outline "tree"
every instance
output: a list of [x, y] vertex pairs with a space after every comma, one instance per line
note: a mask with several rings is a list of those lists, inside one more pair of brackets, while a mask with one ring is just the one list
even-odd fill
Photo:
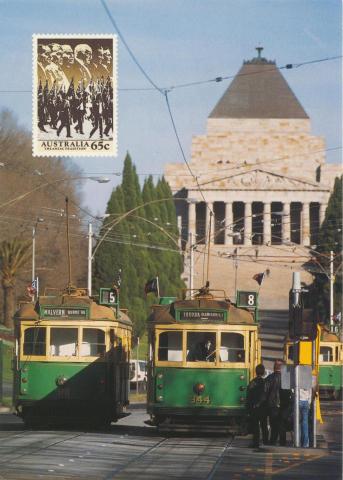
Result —
[[[172, 194], [167, 183], [162, 178], [155, 186], [151, 175], [146, 179], [141, 190], [135, 166], [127, 153], [124, 163], [122, 184], [114, 190], [108, 203], [106, 212], [109, 216], [105, 220], [100, 231], [99, 238], [107, 233], [95, 256], [94, 283], [95, 287], [110, 286], [113, 282], [116, 269], [122, 268], [122, 280], [120, 292], [120, 304], [129, 309], [129, 314], [134, 324], [134, 335], [141, 336], [146, 327], [146, 320], [151, 303], [157, 300], [152, 295], [144, 296], [144, 285], [151, 278], [158, 276], [160, 280], [160, 287], [162, 295], [175, 295], [184, 285], [180, 278], [182, 271], [182, 258], [175, 245], [178, 235], [175, 209]], [[130, 215], [112, 227], [114, 219], [127, 212], [149, 202], [150, 204], [137, 209]], [[160, 198], [162, 202], [153, 202]]]
[[[83, 180], [75, 180], [82, 173], [70, 160], [50, 157], [32, 157], [31, 135], [18, 124], [12, 112], [3, 109], [0, 113], [0, 214], [1, 219], [0, 242], [9, 241], [19, 238], [31, 240], [34, 225], [36, 228], [36, 272], [39, 277], [40, 292], [44, 292], [45, 287], [64, 288], [68, 280], [66, 237], [65, 196], [69, 198], [70, 223], [73, 282], [80, 286], [86, 286], [87, 252], [87, 241], [80, 221], [83, 217], [78, 206], [80, 202], [80, 185]], [[31, 269], [29, 264], [20, 270], [16, 278], [15, 298], [23, 292], [31, 278]], [[28, 192], [32, 192], [22, 200], [8, 204], [9, 201]], [[3, 311], [3, 290], [0, 288], [0, 311]], [[43, 217], [45, 222], [37, 223], [37, 217]], [[4, 322], [2, 316], [0, 316], [0, 323]]]
[[333, 251], [334, 255], [334, 261], [333, 266], [335, 278], [334, 285], [334, 312], [342, 312], [342, 186], [343, 176], [335, 179], [334, 188], [329, 200], [324, 220], [320, 228], [318, 239], [318, 243], [312, 263], [317, 267], [313, 285], [316, 294], [315, 296], [319, 313], [322, 319], [329, 319], [330, 311], [330, 284], [329, 280], [330, 268], [330, 252]]
[[9, 241], [4, 241], [0, 243], [0, 255], [1, 281], [4, 297], [3, 312], [4, 310], [4, 323], [6, 327], [12, 329], [13, 327], [13, 318], [16, 306], [15, 297], [15, 290], [16, 278], [19, 271], [29, 260], [31, 256], [31, 243], [17, 238]]

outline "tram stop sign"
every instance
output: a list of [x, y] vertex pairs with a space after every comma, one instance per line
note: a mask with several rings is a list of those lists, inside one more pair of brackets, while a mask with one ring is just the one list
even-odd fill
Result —
[[[281, 389], [294, 389], [295, 385], [295, 374], [293, 365], [281, 365]], [[308, 365], [298, 365], [299, 377], [299, 388], [306, 389], [312, 389], [312, 367]]]

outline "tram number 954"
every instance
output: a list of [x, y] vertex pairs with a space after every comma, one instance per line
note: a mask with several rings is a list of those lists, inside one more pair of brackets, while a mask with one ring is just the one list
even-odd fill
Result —
[[191, 397], [191, 403], [196, 404], [210, 404], [211, 402], [210, 397], [208, 396], [203, 396], [205, 397], [195, 395]]

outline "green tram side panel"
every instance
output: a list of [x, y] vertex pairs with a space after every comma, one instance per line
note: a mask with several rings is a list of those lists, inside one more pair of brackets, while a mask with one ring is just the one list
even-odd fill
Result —
[[[103, 387], [100, 383], [100, 380], [105, 378], [106, 374], [107, 364], [103, 362], [84, 363], [44, 362], [23, 362], [19, 364], [20, 371], [17, 376], [18, 399], [23, 400], [57, 400], [63, 398], [63, 392], [65, 400], [69, 398], [75, 400], [97, 399], [104, 395]], [[59, 387], [57, 384], [57, 378], [66, 378], [65, 384]], [[24, 377], [28, 382], [22, 383]], [[22, 389], [26, 389], [25, 394]]]
[[342, 365], [329, 365], [325, 366], [320, 364], [319, 371], [319, 385], [324, 387], [328, 386], [330, 387], [334, 387], [338, 389], [342, 387]]
[[[249, 381], [249, 370], [244, 368], [230, 369], [219, 369], [203, 368], [199, 369], [170, 367], [156, 367], [155, 372], [155, 398], [153, 401], [156, 406], [167, 407], [194, 407], [223, 408], [227, 407], [234, 408], [244, 408], [246, 401], [240, 401], [241, 397], [246, 397], [246, 388]], [[201, 383], [205, 385], [205, 389], [200, 396], [193, 389], [196, 383]], [[163, 396], [163, 401], [156, 401], [157, 396]], [[158, 377], [160, 373], [164, 376], [160, 379]], [[162, 388], [158, 388], [157, 385], [162, 385]], [[199, 401], [199, 396], [203, 399]]]

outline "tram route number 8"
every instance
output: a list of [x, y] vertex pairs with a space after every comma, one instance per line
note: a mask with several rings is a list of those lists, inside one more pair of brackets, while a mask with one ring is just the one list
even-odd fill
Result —
[[257, 294], [256, 292], [248, 291], [240, 291], [238, 292], [237, 293], [237, 306], [240, 307], [256, 307], [257, 305]]

